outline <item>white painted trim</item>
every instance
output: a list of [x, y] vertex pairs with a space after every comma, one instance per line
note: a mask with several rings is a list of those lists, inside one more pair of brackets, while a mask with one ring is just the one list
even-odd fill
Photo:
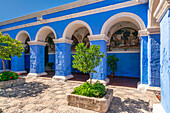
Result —
[[56, 53], [55, 52], [53, 53], [48, 53], [48, 55], [52, 55]]
[[170, 2], [166, 0], [160, 0], [160, 2], [156, 10], [157, 11], [155, 11], [153, 16], [157, 19], [157, 22], [160, 22], [163, 17], [167, 11], [170, 7]]
[[59, 76], [55, 75], [54, 77], [53, 75], [52, 81], [60, 81], [58, 80], [64, 81], [68, 81], [66, 80], [70, 79], [74, 77], [73, 75], [63, 76]]
[[147, 29], [143, 30], [139, 30], [138, 32], [139, 36], [148, 36], [148, 34]]
[[149, 1], [147, 0], [136, 0], [137, 2], [142, 3], [147, 3]]
[[107, 51], [107, 53], [140, 53], [140, 51]]
[[64, 31], [63, 36], [63, 38], [66, 38], [71, 39], [73, 34], [75, 31], [76, 30], [79, 28], [84, 27], [86, 27], [88, 30], [91, 36], [93, 34], [91, 29], [89, 25], [85, 22], [80, 20], [75, 20], [77, 21], [74, 21], [67, 25], [67, 26]]
[[166, 113], [162, 105], [160, 104], [153, 104], [153, 113]]
[[126, 12], [121, 12], [123, 13], [119, 13], [109, 18], [104, 24], [101, 31], [101, 34], [106, 34], [106, 36], [108, 32], [113, 25], [122, 21], [126, 21], [131, 22], [137, 26], [139, 28], [137, 29], [143, 30], [147, 29], [146, 28], [144, 23], [142, 19], [137, 15], [132, 13]]
[[0, 21], [0, 26], [12, 23], [21, 21], [29, 19], [36, 17], [42, 17], [42, 15], [45, 15], [53, 13], [62, 11], [75, 8], [78, 7], [80, 7], [86, 5], [95, 3], [100, 2], [105, 0], [80, 0], [78, 1], [67, 4], [56, 7], [41, 11], [34, 13], [24, 16], [23, 16], [9, 20], [1, 22]]
[[36, 41], [32, 41], [27, 43], [30, 45], [39, 45], [46, 46], [47, 43], [43, 42]]
[[53, 39], [54, 43], [65, 43], [72, 44], [73, 41], [69, 39], [61, 38], [59, 39]]
[[156, 27], [154, 28], [147, 28], [148, 34], [160, 34], [160, 27]]
[[[5, 72], [2, 70], [0, 70], [0, 73]], [[9, 69], [6, 69], [6, 71], [9, 71]]]
[[[46, 19], [46, 23], [48, 23], [60, 21], [68, 19], [80, 17], [94, 14], [99, 13], [105, 12], [109, 11], [123, 8], [132, 6], [137, 5], [141, 4], [140, 3], [133, 0], [131, 1], [125, 2], [117, 4], [107, 6], [99, 8], [94, 9], [81, 12], [77, 13], [75, 13], [59, 17], [48, 19]], [[42, 22], [38, 21], [36, 22], [34, 22], [26, 24], [21, 25], [8, 28], [4, 29], [2, 29], [0, 30], [1, 32], [8, 31], [16, 29], [17, 29], [33, 26], [43, 24]]]
[[[92, 79], [92, 83], [96, 83], [98, 81], [106, 86], [109, 82], [110, 81], [107, 77], [105, 80], [102, 80]], [[90, 82], [90, 79], [88, 79], [87, 82]]]
[[30, 73], [26, 76], [29, 78], [34, 78], [39, 77], [45, 75], [47, 75], [47, 73], [45, 72], [41, 73]]
[[4, 36], [9, 35], [7, 36], [11, 36], [7, 33], [1, 34]]
[[141, 84], [141, 83], [137, 85], [137, 90], [142, 91], [140, 92], [153, 91], [153, 92], [156, 91], [161, 91], [161, 88], [159, 87], [152, 87], [147, 84]]
[[101, 35], [92, 35], [88, 36], [89, 40], [92, 41], [101, 40], [105, 40], [107, 43], [109, 40], [108, 36], [104, 34], [99, 34]]
[[24, 34], [28, 35], [28, 36], [30, 40], [31, 42], [31, 40], [30, 36], [28, 32], [24, 30], [21, 31], [17, 34], [15, 39], [19, 41], [21, 41], [21, 43], [26, 43], [24, 42], [23, 42], [22, 38], [22, 36], [20, 40], [20, 35]]
[[36, 41], [44, 41], [45, 43], [46, 36], [51, 32], [53, 32], [56, 40], [57, 38], [55, 31], [52, 27], [48, 26], [43, 26], [45, 27], [40, 28], [36, 35], [35, 40]]
[[19, 73], [17, 74], [21, 73], [20, 74], [28, 73], [25, 71], [18, 71], [15, 73]]

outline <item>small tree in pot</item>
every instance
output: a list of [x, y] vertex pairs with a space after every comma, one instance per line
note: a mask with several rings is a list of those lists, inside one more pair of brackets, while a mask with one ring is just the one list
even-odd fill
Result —
[[118, 71], [117, 70], [117, 62], [120, 60], [115, 56], [117, 55], [110, 55], [107, 57], [107, 61], [109, 69], [109, 70], [111, 73], [111, 77], [114, 77], [114, 72]]
[[76, 45], [76, 52], [75, 54], [77, 55], [73, 55], [74, 60], [73, 61], [73, 68], [77, 68], [80, 71], [84, 73], [89, 73], [90, 77], [90, 82], [91, 86], [92, 84], [93, 73], [96, 73], [95, 68], [96, 67], [101, 63], [102, 58], [106, 57], [105, 56], [105, 54], [100, 52], [100, 46], [96, 45], [93, 45], [89, 47], [91, 48], [87, 48], [87, 46], [83, 43], [79, 43], [77, 47]]

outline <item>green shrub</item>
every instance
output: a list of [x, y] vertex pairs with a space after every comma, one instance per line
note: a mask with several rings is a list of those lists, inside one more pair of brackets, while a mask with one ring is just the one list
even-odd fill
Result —
[[75, 88], [73, 94], [85, 96], [90, 97], [103, 97], [104, 96], [106, 92], [105, 87], [101, 82], [100, 84], [98, 80], [96, 83], [92, 84], [92, 85], [88, 82], [82, 83], [84, 84], [80, 86]]
[[6, 71], [7, 72], [2, 72], [4, 73], [0, 74], [0, 81], [5, 81], [18, 79], [19, 78], [19, 74], [18, 74], [14, 72]]

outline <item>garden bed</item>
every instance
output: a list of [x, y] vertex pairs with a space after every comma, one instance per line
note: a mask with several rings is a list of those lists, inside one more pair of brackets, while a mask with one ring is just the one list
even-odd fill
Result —
[[5, 88], [15, 86], [20, 85], [25, 83], [25, 78], [20, 78], [15, 80], [1, 81], [0, 84], [0, 88]]
[[113, 91], [112, 89], [108, 89], [108, 90], [104, 97], [101, 98], [89, 97], [79, 95], [71, 94], [67, 94], [67, 104], [71, 106], [82, 108], [95, 111], [103, 113], [107, 112], [108, 109], [112, 100], [113, 96]]

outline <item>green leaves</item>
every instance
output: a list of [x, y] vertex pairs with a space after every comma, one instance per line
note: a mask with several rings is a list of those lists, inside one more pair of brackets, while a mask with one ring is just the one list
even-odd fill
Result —
[[0, 33], [0, 43], [6, 43], [9, 45], [7, 46], [0, 46], [0, 58], [6, 60], [11, 60], [10, 56], [13, 56], [14, 58], [15, 55], [19, 57], [21, 57], [22, 53], [24, 50], [24, 48], [20, 41], [18, 41], [15, 39], [13, 39], [8, 35], [3, 36], [1, 32]]
[[109, 55], [107, 58], [108, 68], [109, 66], [109, 71], [113, 73], [116, 71], [117, 71], [117, 62], [120, 60], [115, 56], [117, 55]]
[[76, 52], [75, 54], [77, 55], [73, 55], [74, 60], [73, 61], [73, 68], [77, 68], [80, 71], [84, 73], [95, 73], [97, 72], [93, 69], [96, 67], [101, 63], [103, 57], [104, 59], [105, 55], [105, 54], [100, 52], [100, 46], [96, 45], [93, 45], [89, 47], [91, 48], [87, 48], [87, 46], [83, 43], [79, 43], [77, 47], [76, 45]]
[[88, 82], [86, 82], [82, 85], [78, 87], [75, 88], [73, 93], [77, 95], [80, 95], [90, 97], [103, 97], [106, 92], [105, 87], [102, 83], [99, 83], [98, 81], [92, 85]]
[[8, 72], [2, 72], [4, 73], [0, 74], [0, 81], [5, 81], [18, 79], [19, 78], [19, 74], [15, 73], [16, 72], [12, 72], [6, 71]]

